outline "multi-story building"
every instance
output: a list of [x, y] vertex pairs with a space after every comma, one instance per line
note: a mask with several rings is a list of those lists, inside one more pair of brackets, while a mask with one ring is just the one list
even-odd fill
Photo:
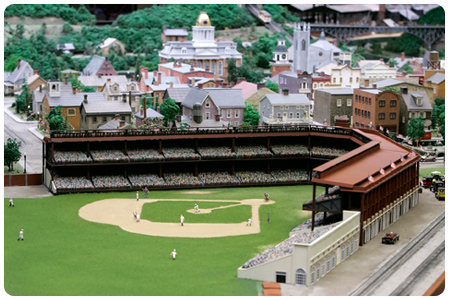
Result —
[[230, 41], [217, 41], [214, 39], [215, 27], [211, 25], [210, 19], [206, 12], [202, 11], [197, 19], [195, 26], [192, 26], [192, 35], [193, 37], [191, 41], [169, 41], [164, 44], [164, 48], [159, 52], [159, 56], [161, 63], [167, 63], [172, 58], [177, 61], [182, 60], [186, 62], [193, 63], [198, 67], [206, 70], [210, 70], [216, 77], [226, 78], [228, 76], [227, 65], [228, 67], [227, 59], [235, 59], [238, 67], [242, 65], [242, 54], [237, 51], [237, 44]]
[[335, 126], [335, 122], [338, 117], [342, 116], [346, 116], [352, 124], [353, 112], [353, 96], [354, 90], [351, 88], [323, 88], [315, 91], [314, 108], [314, 113], [313, 120], [318, 123], [326, 123], [331, 126]]
[[83, 71], [82, 75], [88, 75], [86, 76], [95, 75], [109, 75], [107, 76], [117, 75], [117, 72], [109, 61], [107, 57], [102, 57], [97, 55], [93, 55], [92, 59], [90, 61], [87, 66], [83, 69]]
[[289, 53], [285, 43], [285, 40], [283, 36], [278, 37], [278, 43], [273, 52], [273, 57], [271, 61], [270, 60], [271, 68], [271, 77], [273, 77], [283, 71], [291, 71], [292, 64], [292, 60], [289, 57]]
[[434, 99], [438, 98], [445, 98], [445, 70], [436, 71], [432, 70], [425, 70], [425, 78], [423, 84], [426, 88], [427, 87], [433, 88], [433, 97], [434, 98], [430, 99], [434, 104]]
[[50, 128], [48, 122], [45, 118], [55, 107], [60, 106], [62, 110], [62, 116], [67, 118], [68, 123], [72, 126], [72, 129], [79, 130], [81, 129], [81, 124], [80, 105], [87, 96], [91, 102], [105, 101], [103, 93], [98, 92], [90, 93], [78, 93], [75, 88], [74, 89], [66, 77], [64, 82], [54, 80], [48, 81], [47, 88], [42, 99], [42, 114], [44, 122], [43, 126], [45, 130]]
[[364, 87], [371, 88], [385, 89], [388, 88], [393, 89], [397, 92], [399, 93], [402, 88], [407, 88], [409, 92], [410, 91], [424, 91], [427, 95], [430, 100], [433, 99], [434, 91], [433, 87], [425, 86], [420, 84], [394, 79], [388, 79], [376, 82], [375, 82], [370, 85], [371, 84], [364, 85]]
[[361, 68], [353, 68], [348, 65], [339, 65], [331, 69], [331, 85], [338, 87], [356, 88], [360, 88], [360, 84]]
[[23, 60], [19, 59], [17, 61], [17, 66], [12, 73], [5, 73], [4, 82], [4, 88], [5, 94], [12, 94], [20, 90], [22, 86], [26, 81], [29, 77], [33, 76], [34, 72], [33, 68], [29, 64], [29, 63]]
[[108, 101], [104, 99], [101, 101], [92, 101], [88, 95], [84, 95], [81, 105], [78, 110], [80, 111], [81, 120], [80, 124], [81, 130], [95, 130], [113, 120], [117, 118], [121, 120], [125, 123], [131, 123], [131, 119], [132, 113], [131, 108], [127, 99], [123, 99], [119, 101]]
[[133, 113], [139, 112], [140, 107], [140, 100], [143, 93], [139, 91], [139, 87], [137, 82], [129, 81], [125, 83], [114, 82], [109, 79], [105, 84], [102, 91], [104, 94], [106, 100], [111, 101], [121, 101], [125, 97], [129, 103]]
[[188, 33], [186, 28], [178, 29], [169, 29], [165, 27], [164, 27], [161, 35], [161, 39], [163, 43], [170, 41], [178, 41], [182, 42], [188, 39]]
[[180, 84], [189, 84], [189, 78], [195, 77], [214, 78], [214, 72], [201, 68], [196, 67], [192, 64], [186, 64], [179, 61], [170, 62], [163, 64], [158, 64], [158, 71], [163, 73], [169, 77], [177, 77]]
[[197, 88], [192, 88], [186, 96], [181, 105], [182, 109], [182, 118], [180, 121], [188, 124], [192, 127], [201, 127], [205, 126], [210, 127], [237, 126], [242, 125], [245, 103], [241, 89], [221, 88], [207, 88], [203, 89]]
[[422, 91], [410, 91], [405, 87], [401, 88], [400, 97], [400, 118], [399, 131], [402, 135], [407, 136], [407, 132], [408, 126], [409, 121], [414, 118], [421, 117], [424, 121], [425, 130], [429, 130], [431, 125], [431, 121], [432, 105], [430, 100], [428, 97], [426, 92]]
[[394, 91], [375, 89], [354, 89], [353, 106], [353, 128], [369, 128], [376, 129], [383, 128], [384, 131], [395, 132], [399, 132], [400, 108], [400, 95]]
[[358, 65], [360, 66], [361, 70], [360, 80], [360, 84], [363, 84], [366, 79], [370, 83], [375, 82], [387, 79], [396, 78], [397, 74], [396, 68], [390, 66], [384, 63], [383, 59], [376, 61], [359, 61]]
[[308, 124], [312, 123], [312, 119], [310, 116], [310, 110], [311, 102], [305, 94], [290, 94], [288, 89], [284, 89], [281, 94], [267, 94], [260, 100], [259, 111], [261, 118], [261, 123], [268, 125], [298, 124]]

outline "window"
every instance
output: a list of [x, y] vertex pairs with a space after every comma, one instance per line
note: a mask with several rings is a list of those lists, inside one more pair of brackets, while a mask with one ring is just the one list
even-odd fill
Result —
[[403, 116], [402, 119], [402, 123], [405, 123], [405, 116]]
[[219, 61], [218, 66], [218, 73], [219, 75], [223, 75], [223, 62], [221, 61]]
[[211, 100], [207, 99], [205, 105], [205, 107], [209, 108], [210, 106], [210, 101]]
[[349, 79], [350, 83], [352, 83], [353, 79], [351, 76]]
[[102, 122], [107, 122], [107, 117], [105, 116], [103, 117], [102, 118]]
[[396, 119], [396, 113], [390, 113], [390, 119]]
[[299, 119], [300, 119], [300, 113], [298, 111], [296, 114], [296, 118]]
[[281, 119], [281, 113], [279, 111], [277, 114], [277, 118], [280, 119]]
[[118, 101], [118, 96], [114, 96], [114, 100], [117, 101]]
[[313, 83], [313, 88], [316, 89], [317, 87], [317, 83]]
[[286, 283], [286, 272], [276, 272], [276, 282], [282, 283]]
[[364, 117], [367, 117], [367, 111], [364, 111]]
[[182, 54], [186, 54], [187, 52], [187, 48], [183, 47], [181, 50], [181, 52]]
[[300, 285], [306, 285], [306, 272], [302, 269], [298, 269], [296, 270], [295, 279], [295, 284]]
[[239, 126], [239, 121], [235, 121], [235, 125], [238, 126]]
[[341, 99], [337, 99], [336, 105], [338, 106], [336, 107], [341, 107], [342, 105], [342, 100]]
[[289, 114], [289, 118], [292, 119], [293, 119], [293, 112], [290, 112]]
[[238, 109], [236, 109], [235, 112], [235, 118], [239, 118], [239, 116], [240, 114]]
[[379, 107], [385, 107], [385, 100], [380, 100], [379, 103]]
[[371, 98], [368, 98], [369, 102], [368, 102], [370, 106], [371, 104]]
[[333, 80], [333, 83], [336, 83], [336, 78], [334, 76]]
[[285, 106], [285, 109], [288, 110], [289, 110], [289, 106]]
[[69, 108], [68, 111], [68, 116], [75, 116], [76, 114], [76, 109], [72, 108]]
[[351, 107], [352, 105], [352, 99], [347, 99], [347, 107]]
[[205, 115], [205, 119], [208, 120], [210, 119], [210, 112], [206, 112]]
[[231, 111], [229, 108], [227, 111], [227, 118], [231, 118]]
[[97, 117], [94, 116], [92, 119], [93, 121], [93, 123], [97, 123]]
[[385, 113], [379, 113], [378, 119], [383, 120], [385, 119]]
[[370, 118], [371, 117], [370, 112], [369, 110], [367, 113], [367, 117]]
[[355, 115], [357, 115], [357, 110], [359, 109], [355, 108]]

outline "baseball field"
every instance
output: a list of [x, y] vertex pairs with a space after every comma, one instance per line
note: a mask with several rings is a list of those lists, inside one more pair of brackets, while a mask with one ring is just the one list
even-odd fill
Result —
[[[310, 213], [302, 212], [302, 204], [312, 197], [312, 186], [282, 186], [274, 187], [231, 188], [164, 191], [150, 191], [148, 199], [140, 192], [140, 201], [136, 201], [136, 192], [118, 193], [99, 193], [60, 195], [46, 198], [28, 199], [14, 198], [15, 207], [9, 207], [8, 199], [4, 199], [4, 286], [6, 293], [16, 296], [110, 296], [257, 296], [259, 282], [237, 278], [237, 268], [258, 253], [277, 244], [287, 238], [290, 230], [310, 217]], [[132, 214], [136, 211], [140, 212], [141, 222], [135, 222]], [[270, 193], [270, 203], [266, 203], [263, 199], [264, 192]], [[18, 241], [20, 229], [24, 229], [24, 241]], [[178, 254], [176, 260], [172, 260], [171, 253], [175, 248]], [[180, 214], [185, 216], [184, 226], [180, 225]], [[196, 213], [193, 209], [196, 202], [201, 211]], [[252, 226], [246, 226], [247, 220], [253, 217]], [[270, 211], [270, 223], [266, 222]]]

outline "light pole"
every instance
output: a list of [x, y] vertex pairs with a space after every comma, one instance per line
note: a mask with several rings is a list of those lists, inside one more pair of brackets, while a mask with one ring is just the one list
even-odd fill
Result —
[[24, 153], [24, 174], [26, 174], [26, 153]]

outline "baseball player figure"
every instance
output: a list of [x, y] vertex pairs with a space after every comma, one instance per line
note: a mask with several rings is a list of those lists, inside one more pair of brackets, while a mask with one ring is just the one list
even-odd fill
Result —
[[264, 193], [264, 198], [267, 202], [269, 199], [269, 194], [268, 193]]
[[198, 204], [195, 204], [194, 209], [196, 213], [200, 212]]
[[136, 200], [139, 201], [139, 191], [137, 191], [136, 194]]
[[177, 253], [175, 248], [171, 253], [171, 254], [173, 258], [173, 260], [175, 260]]
[[253, 219], [249, 218], [246, 226], [251, 226], [252, 222], [252, 220]]
[[19, 233], [19, 236], [18, 241], [21, 240], [23, 241], [24, 240], [23, 235], [24, 230], [22, 228]]
[[184, 219], [185, 219], [183, 215], [182, 216], [181, 214], [180, 219], [181, 226], [184, 226]]
[[147, 186], [145, 186], [144, 191], [144, 198], [148, 198], [148, 193], [149, 191]]
[[9, 200], [9, 206], [12, 207], [10, 206], [14, 207], [13, 199], [12, 196]]

